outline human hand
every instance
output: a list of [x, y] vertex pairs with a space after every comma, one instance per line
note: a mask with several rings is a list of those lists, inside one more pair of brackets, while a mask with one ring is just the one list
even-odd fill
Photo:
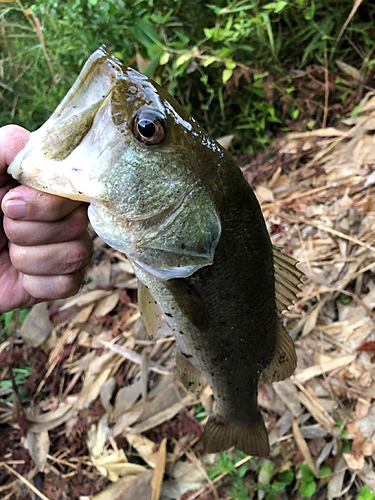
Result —
[[13, 124], [0, 128], [0, 200], [1, 205], [0, 218], [3, 223], [0, 227], [0, 313], [7, 312], [20, 307], [27, 307], [42, 301], [63, 298], [73, 295], [79, 290], [84, 276], [84, 270], [90, 261], [92, 244], [88, 231], [87, 204], [40, 192], [28, 187], [20, 185], [5, 172], [17, 153], [27, 144], [29, 132]]

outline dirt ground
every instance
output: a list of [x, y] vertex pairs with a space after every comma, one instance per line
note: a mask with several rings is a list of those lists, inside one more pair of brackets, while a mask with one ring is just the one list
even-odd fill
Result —
[[[20, 328], [14, 316], [0, 345], [0, 498], [65, 500], [150, 499], [212, 500], [233, 498], [234, 473], [229, 467], [213, 477], [208, 477], [220, 455], [202, 455], [195, 449], [213, 402], [210, 388], [206, 385], [197, 397], [184, 389], [175, 376], [174, 341], [166, 323], [154, 339], [148, 337], [137, 305], [137, 280], [126, 258], [94, 236], [95, 252], [83, 289], [73, 298], [34, 306]], [[307, 481], [300, 464], [308, 465], [316, 488], [310, 497], [315, 499], [354, 498], [365, 483], [375, 490], [373, 463], [375, 448], [375, 388], [374, 377], [375, 343], [374, 319], [375, 187], [375, 98], [368, 94], [357, 117], [343, 119], [337, 128], [326, 128], [305, 133], [293, 132], [274, 142], [266, 153], [241, 159], [242, 170], [257, 194], [274, 244], [299, 261], [298, 267], [305, 275], [297, 303], [283, 315], [287, 329], [296, 343], [298, 367], [292, 379], [270, 385], [260, 384], [259, 403], [270, 435], [271, 456], [266, 460], [228, 454], [235, 470], [248, 464], [241, 480], [248, 496], [235, 498], [301, 498], [301, 484]], [[280, 491], [271, 488], [282, 471], [292, 471], [292, 481]], [[253, 483], [264, 485], [256, 490]]]

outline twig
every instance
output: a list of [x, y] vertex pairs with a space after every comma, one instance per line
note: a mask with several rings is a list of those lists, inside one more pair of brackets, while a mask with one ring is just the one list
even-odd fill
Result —
[[47, 497], [39, 490], [25, 478], [12, 468], [4, 462], [0, 462], [0, 466], [4, 466], [7, 470], [13, 474], [19, 479], [32, 491], [37, 495], [43, 500], [51, 500]]
[[324, 111], [322, 124], [322, 128], [326, 128], [328, 112], [329, 98], [329, 75], [327, 57], [327, 53], [326, 48], [325, 46], [324, 55], [325, 65], [324, 69], [325, 79], [325, 90]]
[[338, 138], [334, 141], [327, 147], [318, 153], [311, 161], [306, 164], [305, 168], [310, 168], [316, 164], [318, 160], [324, 157], [329, 151], [333, 149], [344, 140], [346, 139], [362, 126], [363, 126], [372, 119], [375, 115], [375, 110], [354, 126], [343, 135]]
[[280, 217], [292, 222], [298, 223], [302, 223], [308, 226], [311, 226], [316, 228], [327, 232], [333, 235], [348, 241], [365, 248], [369, 250], [375, 254], [375, 247], [372, 246], [357, 239], [338, 231], [323, 225], [322, 224], [307, 220], [301, 218], [301, 219], [293, 217], [279, 213]]
[[362, 0], [355, 0], [353, 7], [340, 31], [340, 32], [336, 40], [329, 59], [330, 63], [339, 43], [345, 31], [351, 20], [355, 14], [362, 2]]

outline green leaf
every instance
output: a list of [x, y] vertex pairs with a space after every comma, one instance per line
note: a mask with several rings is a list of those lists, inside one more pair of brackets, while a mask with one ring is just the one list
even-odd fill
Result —
[[286, 485], [288, 485], [292, 483], [294, 478], [294, 474], [291, 470], [287, 470], [278, 474], [278, 480]]
[[304, 464], [302, 464], [301, 467], [301, 473], [304, 480], [310, 482], [308, 481], [312, 481], [315, 479], [315, 475], [314, 474], [308, 466]]
[[315, 5], [314, 0], [311, 0], [311, 4], [310, 8], [306, 11], [305, 16], [304, 16], [306, 20], [311, 21], [313, 19], [315, 12]]
[[351, 447], [351, 442], [346, 440], [342, 442], [342, 453], [348, 453], [350, 451]]
[[320, 477], [324, 477], [329, 475], [330, 473], [331, 475], [331, 470], [329, 466], [327, 464], [323, 464], [320, 469]]
[[167, 14], [166, 14], [163, 16], [158, 15], [155, 13], [153, 13], [150, 17], [152, 21], [158, 24], [165, 24], [170, 18], [173, 12], [173, 9], [170, 9]]
[[215, 31], [215, 28], [204, 28], [204, 33], [207, 38], [210, 39], [212, 38]]
[[222, 76], [222, 80], [225, 85], [227, 82], [231, 77], [233, 73], [233, 69], [229, 69], [227, 68], [223, 70]]
[[182, 55], [178, 57], [175, 63], [177, 68], [178, 67], [179, 67], [185, 63], [191, 60], [192, 56], [191, 54], [185, 53], [187, 54], [182, 54]]
[[225, 64], [226, 68], [231, 69], [235, 69], [236, 67], [236, 63], [231, 59], [227, 59], [225, 62]]
[[358, 489], [358, 492], [360, 495], [357, 500], [375, 500], [375, 494], [372, 493], [370, 488], [369, 485], [366, 484], [360, 491]]
[[300, 487], [299, 491], [300, 493], [303, 498], [309, 498], [315, 493], [316, 489], [316, 485], [315, 481], [303, 481]]
[[238, 474], [241, 479], [247, 472], [247, 470], [248, 470], [246, 465], [244, 465], [238, 470]]
[[269, 72], [267, 71], [264, 72], [259, 74], [254, 74], [254, 77], [253, 75], [254, 81], [255, 81], [259, 80], [269, 75]]
[[143, 72], [146, 76], [151, 77], [152, 77], [159, 65], [160, 57], [162, 53], [162, 51], [160, 50], [155, 52], [155, 53], [151, 59], [147, 67]]
[[133, 31], [134, 35], [138, 42], [143, 45], [147, 48], [152, 47], [155, 45], [162, 47], [162, 44], [158, 34], [154, 28], [151, 22], [146, 18], [142, 18], [136, 25]]
[[270, 3], [265, 5], [264, 8], [265, 9], [272, 11], [275, 13], [278, 13], [282, 11], [288, 4], [288, 2], [287, 1], [279, 0], [280, 1]]
[[205, 67], [207, 67], [216, 61], [216, 57], [212, 56], [209, 57], [201, 62], [201, 65]]
[[170, 53], [166, 51], [162, 53], [159, 60], [159, 64], [162, 66], [168, 63], [168, 62], [170, 58]]

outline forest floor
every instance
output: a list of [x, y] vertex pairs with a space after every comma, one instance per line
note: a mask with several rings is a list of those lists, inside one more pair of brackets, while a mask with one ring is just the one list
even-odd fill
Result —
[[337, 128], [326, 128], [304, 133], [290, 133], [276, 140], [265, 153], [241, 158], [242, 170], [257, 194], [274, 244], [298, 260], [305, 275], [297, 303], [284, 314], [286, 326], [296, 345], [299, 367], [289, 380], [259, 387], [259, 404], [264, 415], [271, 442], [271, 455], [266, 459], [255, 459], [233, 451], [220, 454], [200, 455], [195, 448], [213, 404], [211, 389], [206, 385], [197, 397], [187, 392], [175, 378], [174, 338], [166, 325], [153, 340], [147, 335], [137, 304], [137, 281], [127, 259], [94, 236], [95, 250], [84, 288], [73, 298], [35, 306], [20, 326], [18, 314], [11, 315], [0, 339], [0, 498], [7, 499], [127, 500], [172, 499], [188, 500], [247, 499], [298, 499], [371, 498], [369, 491], [375, 491], [374, 453], [375, 449], [375, 332], [374, 328], [375, 286], [374, 276], [375, 232], [375, 98], [369, 94], [356, 117], [342, 120]]

